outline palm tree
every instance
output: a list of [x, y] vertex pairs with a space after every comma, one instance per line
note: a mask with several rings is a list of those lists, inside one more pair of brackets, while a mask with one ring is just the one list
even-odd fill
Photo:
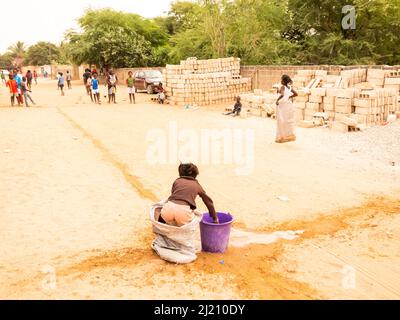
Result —
[[25, 46], [24, 42], [20, 41], [18, 41], [13, 45], [8, 48], [8, 49], [11, 53], [14, 58], [20, 58], [20, 59], [24, 57], [25, 53], [26, 46]]

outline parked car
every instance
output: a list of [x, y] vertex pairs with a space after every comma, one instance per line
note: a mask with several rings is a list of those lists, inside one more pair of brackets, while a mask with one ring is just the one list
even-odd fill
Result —
[[143, 71], [136, 72], [134, 76], [135, 80], [135, 85], [136, 91], [147, 91], [148, 94], [151, 94], [160, 92], [161, 85], [163, 77], [161, 72], [157, 70], [143, 70]]

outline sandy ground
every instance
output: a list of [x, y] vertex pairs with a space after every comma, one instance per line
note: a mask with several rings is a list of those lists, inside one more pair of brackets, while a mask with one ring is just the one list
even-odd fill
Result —
[[[100, 299], [168, 299], [172, 298], [225, 299], [249, 298], [260, 299], [400, 299], [400, 196], [400, 122], [370, 129], [364, 132], [344, 134], [330, 131], [325, 128], [297, 129], [298, 142], [280, 145], [274, 143], [275, 121], [251, 116], [247, 119], [226, 117], [221, 114], [226, 106], [192, 109], [152, 103], [147, 94], [137, 94], [137, 105], [128, 104], [124, 88], [119, 89], [116, 105], [94, 105], [84, 93], [84, 88], [77, 83], [61, 97], [54, 81], [43, 81], [32, 90], [37, 106], [31, 108], [9, 107], [8, 95], [4, 85], [0, 86], [0, 260], [0, 298]], [[192, 160], [199, 163], [200, 173], [199, 180], [213, 199], [219, 211], [230, 212], [235, 216], [235, 229], [232, 235], [232, 244], [225, 254], [200, 254], [198, 260], [190, 265], [178, 266], [161, 261], [149, 248], [153, 237], [148, 217], [151, 203], [168, 197], [172, 181], [176, 178], [178, 160], [170, 154], [160, 163], [154, 163], [158, 155], [148, 153], [155, 144], [147, 139], [154, 134], [164, 137], [169, 150], [173, 149], [175, 127], [178, 133], [201, 139], [202, 134], [211, 130], [226, 130], [231, 133], [254, 135], [254, 146], [249, 149], [253, 154], [245, 172], [236, 170], [245, 167], [238, 156], [233, 163], [217, 163], [222, 151], [214, 151], [215, 163], [200, 146]], [[294, 240], [274, 238], [273, 231], [301, 231]], [[185, 161], [185, 143], [181, 141], [178, 150], [180, 159]], [[199, 209], [205, 210], [204, 205], [198, 200]]]

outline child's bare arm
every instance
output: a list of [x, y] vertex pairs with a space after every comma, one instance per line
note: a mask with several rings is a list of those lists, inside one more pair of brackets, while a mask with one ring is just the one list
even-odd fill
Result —
[[199, 195], [202, 199], [208, 210], [210, 215], [213, 219], [214, 224], [215, 223], [219, 223], [218, 218], [212, 199], [204, 192], [202, 193], [199, 194]]

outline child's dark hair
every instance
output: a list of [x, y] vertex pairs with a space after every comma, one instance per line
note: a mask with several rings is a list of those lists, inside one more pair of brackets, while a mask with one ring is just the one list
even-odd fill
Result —
[[185, 176], [187, 176], [195, 178], [198, 176], [199, 172], [197, 166], [192, 163], [187, 163], [185, 164], [181, 163], [178, 168], [179, 174], [180, 177]]
[[286, 86], [291, 83], [292, 83], [292, 80], [288, 75], [284, 74], [283, 76], [282, 74], [282, 79], [281, 79], [283, 84]]

